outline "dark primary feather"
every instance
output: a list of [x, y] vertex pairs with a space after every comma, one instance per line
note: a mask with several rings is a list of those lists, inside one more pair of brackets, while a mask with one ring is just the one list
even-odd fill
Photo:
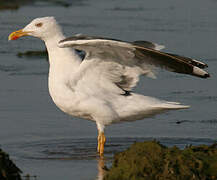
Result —
[[136, 48], [135, 55], [140, 59], [146, 59], [146, 61], [150, 64], [163, 68], [169, 71], [175, 72], [177, 73], [188, 74], [199, 77], [204, 78], [210, 77], [210, 75], [204, 71], [204, 73], [203, 75], [197, 74], [194, 72], [194, 66], [195, 66], [201, 69], [208, 67], [207, 64], [201, 63], [203, 62], [196, 61], [193, 59], [177, 55], [168, 53], [166, 53], [152, 49], [146, 48], [140, 47], [142, 46], [138, 46], [134, 48]]
[[179, 73], [190, 74], [193, 72], [193, 66], [185, 62], [180, 59], [162, 52], [157, 51], [150, 49], [138, 47], [136, 47], [135, 54], [138, 59], [145, 59], [148, 64], [154, 65], [165, 69], [171, 71]]
[[200, 62], [190, 58], [178, 55], [169, 53], [166, 54], [179, 58], [180, 59], [181, 59], [187, 63], [192, 64], [190, 65], [196, 66], [202, 69], [206, 68], [209, 66], [207, 64]]

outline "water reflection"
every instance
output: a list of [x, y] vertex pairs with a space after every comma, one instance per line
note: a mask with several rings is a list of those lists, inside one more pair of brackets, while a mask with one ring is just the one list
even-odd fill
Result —
[[23, 175], [23, 180], [37, 180], [37, 176], [32, 176], [28, 174], [27, 173], [24, 177]]
[[[77, 138], [47, 139], [38, 141], [24, 142], [20, 142], [7, 145], [7, 147], [11, 150], [14, 155], [22, 159], [31, 160], [91, 160], [95, 160], [99, 158], [98, 154], [96, 151], [97, 143], [95, 138]], [[160, 142], [164, 145], [168, 146], [172, 146], [174, 145], [180, 148], [184, 148], [185, 146], [190, 144], [194, 145], [203, 144], [211, 144], [215, 141], [213, 139], [199, 138], [157, 138], [145, 137], [147, 138], [139, 137], [115, 137], [111, 138], [107, 138], [107, 143], [105, 146], [105, 157], [99, 160], [102, 165], [103, 159], [105, 162], [105, 158], [108, 162], [112, 158], [115, 153], [123, 151], [127, 149], [131, 145], [136, 142], [150, 141], [154, 139]]]
[[104, 177], [106, 173], [106, 166], [105, 165], [106, 161], [104, 157], [102, 157], [98, 159], [98, 174], [96, 180], [103, 180]]

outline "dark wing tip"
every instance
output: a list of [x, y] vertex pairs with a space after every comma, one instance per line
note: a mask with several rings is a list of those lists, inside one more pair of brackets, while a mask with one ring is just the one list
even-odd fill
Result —
[[195, 61], [197, 62], [193, 61], [191, 62], [189, 62], [189, 63], [202, 69], [209, 67], [208, 66], [207, 64], [200, 62], [199, 62]]
[[204, 75], [203, 78], [207, 78], [211, 77], [209, 73], [208, 73]]

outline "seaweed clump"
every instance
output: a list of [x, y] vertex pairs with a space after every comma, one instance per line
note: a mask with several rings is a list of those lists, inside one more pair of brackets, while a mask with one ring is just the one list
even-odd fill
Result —
[[[36, 1], [42, 2], [46, 2], [50, 4], [53, 4], [58, 5], [64, 7], [70, 7], [72, 5], [72, 2], [70, 2], [67, 0], [30, 0], [32, 1], [28, 0], [0, 0], [0, 11], [3, 10], [16, 10], [20, 8], [21, 6], [30, 5], [34, 5], [38, 2]], [[76, 1], [74, 2], [73, 3], [75, 4], [79, 2]]]
[[20, 172], [21, 173], [23, 172], [9, 159], [9, 155], [4, 152], [0, 149], [0, 180], [21, 180]]
[[182, 150], [174, 146], [170, 148], [166, 147], [155, 141], [147, 141], [149, 142], [137, 143], [133, 144], [130, 148], [123, 152], [116, 154], [111, 168], [106, 174], [104, 178], [106, 180], [162, 180], [166, 179], [171, 180], [212, 180], [217, 179], [217, 143], [210, 146], [205, 145], [195, 146], [189, 146]]
[[35, 58], [33, 57], [42, 58], [46, 58], [48, 61], [48, 54], [47, 50], [43, 50], [41, 51], [30, 51], [22, 52], [18, 52], [17, 55], [19, 58], [26, 57], [32, 57]]

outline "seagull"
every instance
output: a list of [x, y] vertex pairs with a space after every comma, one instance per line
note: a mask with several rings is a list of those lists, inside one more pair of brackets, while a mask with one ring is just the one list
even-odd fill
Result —
[[[7, 39], [14, 40], [24, 36], [31, 36], [39, 38], [44, 41], [49, 55], [49, 64], [48, 87], [50, 95], [55, 104], [64, 112], [72, 116], [95, 121], [98, 129], [98, 144], [97, 149], [100, 156], [104, 155], [104, 145], [106, 141], [104, 133], [105, 126], [114, 123], [139, 120], [149, 117], [171, 110], [184, 109], [190, 107], [176, 102], [170, 102], [132, 92], [132, 90], [136, 85], [141, 75], [154, 78], [156, 67], [162, 68], [169, 71], [196, 76], [202, 78], [207, 78], [211, 75], [202, 69], [209, 67], [204, 63], [194, 59], [160, 51], [163, 46], [147, 41], [138, 41], [130, 42], [114, 39], [95, 36], [90, 36], [78, 34], [68, 38], [64, 36], [60, 27], [54, 17], [43, 17], [35, 19], [22, 29], [11, 33]], [[83, 56], [77, 52], [82, 52]]]

